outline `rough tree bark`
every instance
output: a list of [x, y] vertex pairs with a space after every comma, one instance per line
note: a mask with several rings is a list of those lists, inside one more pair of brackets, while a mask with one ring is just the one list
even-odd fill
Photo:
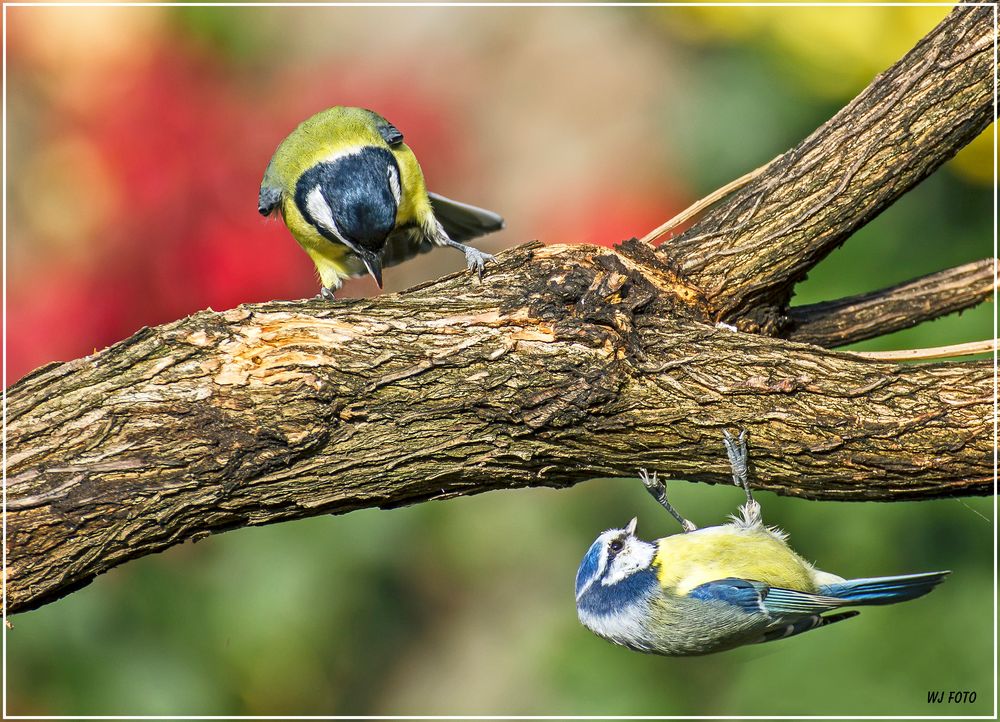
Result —
[[[25, 611], [65, 595], [117, 564], [189, 539], [232, 528], [372, 506], [388, 507], [500, 488], [568, 485], [595, 476], [632, 475], [640, 464], [687, 479], [726, 481], [729, 469], [718, 443], [722, 426], [749, 428], [762, 488], [813, 499], [912, 499], [992, 492], [992, 363], [905, 365], [868, 360], [781, 338], [789, 334], [824, 344], [878, 334], [973, 304], [984, 298], [985, 266], [958, 270], [876, 294], [788, 313], [790, 286], [837, 244], [984, 128], [992, 116], [992, 14], [989, 8], [958, 8], [908, 55], [833, 119], [702, 222], [658, 251], [633, 240], [616, 249], [530, 244], [505, 252], [480, 285], [461, 273], [396, 294], [361, 301], [272, 303], [198, 314], [133, 336], [92, 356], [39, 369], [14, 385], [8, 393], [7, 612]], [[922, 303], [893, 303], [917, 295]]]

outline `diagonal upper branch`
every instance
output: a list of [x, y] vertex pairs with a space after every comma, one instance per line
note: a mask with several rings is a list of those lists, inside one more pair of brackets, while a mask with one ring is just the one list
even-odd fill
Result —
[[783, 315], [795, 283], [830, 252], [952, 156], [990, 124], [993, 114], [993, 92], [995, 76], [993, 10], [991, 6], [958, 6], [906, 56], [878, 77], [853, 101], [801, 143], [772, 162], [763, 173], [681, 235], [663, 244], [658, 252], [677, 273], [702, 291], [714, 309], [715, 318], [737, 323], [744, 330], [779, 334], [787, 322]]
[[995, 290], [996, 260], [983, 259], [878, 291], [821, 303], [793, 307], [787, 312], [792, 325], [787, 338], [826, 347], [835, 347], [877, 337], [975, 306], [992, 297]]

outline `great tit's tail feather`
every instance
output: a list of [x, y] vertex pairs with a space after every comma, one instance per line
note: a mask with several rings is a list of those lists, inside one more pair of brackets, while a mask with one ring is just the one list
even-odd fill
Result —
[[843, 600], [852, 604], [869, 605], [890, 604], [917, 598], [928, 593], [949, 575], [950, 571], [935, 572], [887, 577], [855, 579], [823, 586], [820, 590], [821, 594]]
[[452, 240], [462, 242], [502, 229], [505, 225], [502, 217], [491, 211], [471, 205], [452, 200], [437, 194], [428, 192], [435, 216]]

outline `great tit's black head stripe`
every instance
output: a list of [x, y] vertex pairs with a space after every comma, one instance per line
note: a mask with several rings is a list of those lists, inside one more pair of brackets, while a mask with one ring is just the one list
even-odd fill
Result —
[[384, 248], [388, 235], [394, 229], [398, 202], [390, 180], [392, 176], [398, 180], [398, 166], [393, 155], [387, 148], [366, 146], [318, 163], [302, 174], [296, 184], [295, 201], [301, 213], [328, 239], [343, 243], [353, 249], [361, 248], [372, 254], [380, 254]]

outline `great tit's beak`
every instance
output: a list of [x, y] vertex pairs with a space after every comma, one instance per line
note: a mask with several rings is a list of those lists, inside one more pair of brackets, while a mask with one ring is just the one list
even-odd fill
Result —
[[628, 524], [625, 528], [626, 533], [630, 536], [634, 536], [637, 525], [637, 517], [634, 517]]
[[380, 255], [364, 252], [359, 254], [368, 271], [380, 289], [383, 287], [382, 274], [382, 260]]

